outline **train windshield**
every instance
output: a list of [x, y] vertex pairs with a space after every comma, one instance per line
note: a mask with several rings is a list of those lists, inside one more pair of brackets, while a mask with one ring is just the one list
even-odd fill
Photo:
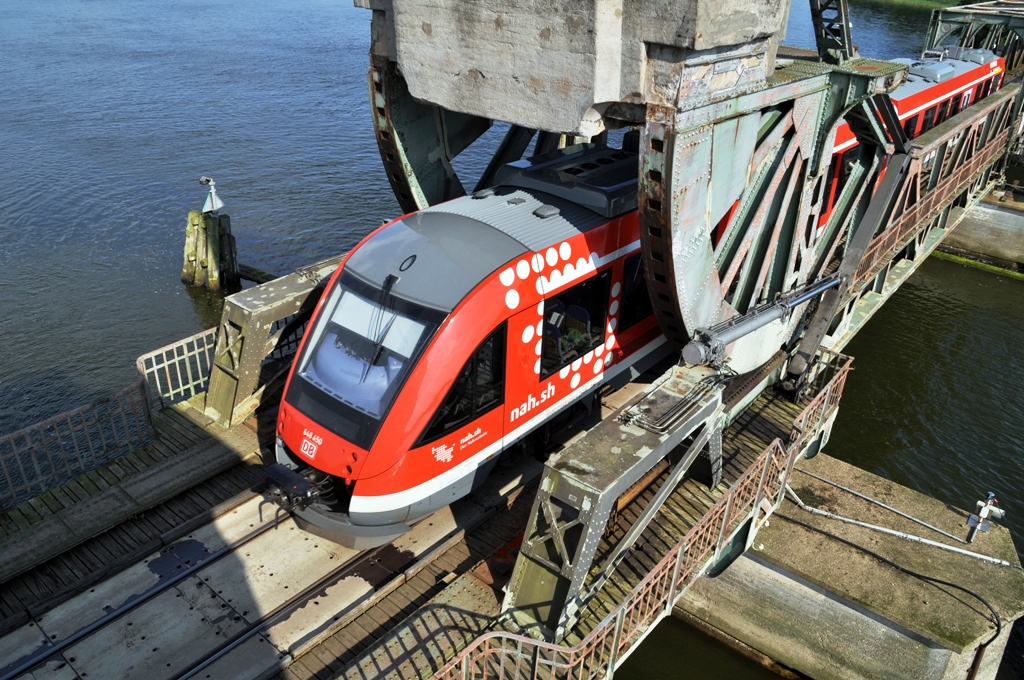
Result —
[[405, 300], [344, 274], [331, 291], [297, 366], [286, 400], [312, 419], [362, 448], [369, 448], [398, 391], [422, 350], [446, 315]]

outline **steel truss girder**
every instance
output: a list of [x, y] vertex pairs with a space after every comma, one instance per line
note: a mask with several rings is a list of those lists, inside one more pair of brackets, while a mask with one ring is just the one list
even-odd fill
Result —
[[[944, 225], [949, 206], [975, 181], [1001, 162], [1005, 152], [1005, 143], [995, 144], [992, 140], [1002, 138], [1013, 124], [1019, 85], [1012, 85], [963, 111], [907, 145], [907, 154], [886, 155], [876, 146], [876, 160], [885, 160], [883, 175], [862, 217], [849, 218], [848, 233], [852, 233], [838, 268], [842, 284], [827, 293], [811, 319], [788, 369], [787, 388], [800, 390], [801, 379], [836, 319], [852, 298], [866, 286], [875, 286], [874, 278], [895, 255], [906, 248], [937, 219]], [[874, 187], [874, 172], [867, 172], [864, 186]], [[823, 264], [830, 262], [833, 256], [831, 251]], [[970, 170], [967, 176], [961, 177], [964, 170]], [[922, 213], [921, 206], [930, 206]]]
[[[577, 620], [580, 613], [597, 592], [700, 453], [705, 452], [712, 467], [712, 485], [720, 479], [721, 459], [721, 432], [723, 417], [722, 386], [711, 369], [677, 369], [670, 378], [655, 386], [635, 404], [603, 422], [585, 435], [584, 439], [552, 457], [546, 465], [502, 609], [524, 630], [550, 640], [560, 640]], [[669, 477], [633, 527], [604, 558], [599, 572], [593, 575], [593, 563], [606, 526], [618, 499], [648, 476], [658, 463], [669, 456], [678, 456]], [[690, 437], [687, 449], [683, 453], [676, 448]]]
[[812, 22], [819, 56], [827, 63], [839, 64], [854, 57], [854, 51], [851, 37], [848, 4], [847, 0], [810, 0]]
[[[837, 124], [850, 109], [880, 92], [890, 91], [901, 83], [906, 73], [898, 64], [855, 59], [838, 66], [804, 62], [787, 67], [761, 90], [700, 106], [677, 110], [650, 106], [641, 145], [640, 210], [641, 236], [651, 298], [663, 330], [676, 346], [686, 345], [695, 327], [709, 327], [809, 282], [820, 238], [815, 227], [824, 202], [823, 187]], [[800, 313], [785, 321], [779, 321], [738, 342], [732, 350], [733, 368], [741, 373], [763, 364], [793, 333]]]
[[[283, 358], [294, 351], [324, 287], [326, 281], [343, 257], [336, 257], [309, 266], [265, 284], [245, 290], [225, 298], [204, 406], [205, 414], [225, 427], [240, 423], [250, 416], [259, 405], [264, 393], [279, 386], [291, 364]], [[283, 360], [268, 366], [268, 358]]]
[[988, 2], [982, 4], [933, 9], [927, 32], [926, 50], [941, 49], [953, 36], [957, 35], [956, 44], [961, 47], [993, 50], [1004, 58], [1007, 68], [1012, 71], [1024, 67], [1024, 6], [1018, 3]]
[[580, 615], [612, 575], [669, 497], [679, 484], [699, 455], [704, 451], [710, 462], [712, 474], [709, 488], [715, 488], [721, 481], [722, 427], [725, 414], [720, 409], [703, 427], [699, 434], [692, 441], [679, 461], [675, 464], [657, 492], [631, 527], [606, 558], [603, 565], [583, 592], [573, 599], [567, 606], [567, 617], [560, 630], [567, 630], [577, 623]]
[[410, 95], [407, 85], [396, 64], [383, 56], [371, 55], [371, 67], [368, 75], [369, 93], [378, 148], [394, 193], [403, 211], [410, 212], [465, 195], [465, 190], [450, 161], [489, 129], [492, 120], [450, 111], [434, 105], [421, 103]]

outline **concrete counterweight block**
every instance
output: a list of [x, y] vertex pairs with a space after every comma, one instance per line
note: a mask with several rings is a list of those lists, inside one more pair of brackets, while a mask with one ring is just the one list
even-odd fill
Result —
[[529, 128], [592, 136], [604, 129], [602, 118], [611, 104], [677, 105], [681, 98], [731, 92], [761, 83], [771, 71], [778, 42], [784, 35], [790, 0], [474, 0], [355, 0], [355, 5], [374, 10], [372, 53], [398, 63], [413, 98], [448, 110], [511, 122]]

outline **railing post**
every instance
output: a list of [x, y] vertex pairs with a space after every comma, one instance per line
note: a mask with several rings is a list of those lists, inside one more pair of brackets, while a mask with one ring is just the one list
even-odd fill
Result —
[[748, 548], [757, 529], [757, 518], [760, 511], [760, 504], [763, 497], [764, 487], [768, 472], [771, 468], [770, 457], [765, 459], [765, 463], [760, 476], [757, 491], [755, 495], [754, 502], [751, 514], [751, 526], [747, 543]]
[[613, 680], [616, 660], [618, 656], [618, 649], [621, 637], [622, 627], [623, 629], [626, 608], [620, 605], [616, 618], [615, 626], [612, 638], [612, 644], [607, 665], [606, 680]]
[[676, 595], [678, 579], [681, 566], [683, 548], [681, 545], [676, 547], [676, 557], [672, 573], [668, 596], [667, 610], [666, 614], [671, 614], [671, 610], [674, 605]]
[[820, 434], [823, 425], [826, 418], [825, 415], [828, 411], [834, 384], [831, 380], [826, 387], [824, 396], [821, 401], [821, 407], [817, 415], [816, 430], [815, 435]]
[[729, 493], [726, 505], [722, 524], [716, 544], [714, 555], [715, 560], [721, 551], [725, 540], [727, 531], [730, 523], [730, 518], [734, 497], [735, 499], [734, 486]]
[[791, 475], [792, 469], [795, 464], [796, 454], [797, 452], [795, 446], [794, 449], [786, 451], [787, 459], [780, 481], [779, 495], [775, 502], [775, 507], [778, 507], [784, 497], [786, 486]]
[[144, 373], [139, 376], [139, 391], [142, 402], [142, 407], [145, 423], [151, 436], [156, 436], [155, 424], [153, 418], [152, 408], [150, 398], [148, 381]]
[[541, 647], [538, 645], [534, 645], [532, 658], [530, 678], [534, 679], [538, 678], [538, 674], [540, 663], [540, 659]]

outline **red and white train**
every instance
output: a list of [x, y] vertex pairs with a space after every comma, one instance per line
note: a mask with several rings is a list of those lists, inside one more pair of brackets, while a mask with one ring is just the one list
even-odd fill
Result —
[[[331, 278], [311, 320], [285, 388], [277, 426], [277, 462], [303, 473], [320, 491], [315, 503], [296, 512], [299, 520], [355, 548], [382, 544], [407, 531], [411, 523], [467, 494], [484, 479], [501, 453], [607, 382], [625, 382], [671, 352], [653, 314], [644, 279], [638, 227], [636, 133], [629, 134], [634, 149], [588, 145], [512, 163], [499, 171], [495, 186], [385, 223], [356, 246]], [[998, 87], [1002, 63], [990, 53], [961, 51], [955, 59], [915, 61], [909, 81], [892, 96], [912, 137]], [[843, 179], [843, 155], [857, 143], [845, 123], [837, 130], [829, 206]]]
[[609, 380], [622, 380], [665, 356], [670, 351], [653, 314], [643, 277], [636, 206], [637, 152], [587, 144], [585, 149], [568, 155], [561, 151], [504, 166], [497, 177], [498, 186], [401, 217], [370, 234], [349, 255], [329, 283], [307, 331], [288, 382], [278, 421], [278, 461], [289, 466], [316, 469], [332, 486], [315, 505], [297, 512], [299, 518], [357, 547], [384, 542], [408, 530], [408, 523], [463, 497], [486, 476], [500, 453]]
[[[893, 61], [907, 65], [909, 70], [908, 80], [890, 95], [907, 137], [913, 139], [1001, 88], [1004, 75], [1004, 60], [989, 50], [949, 47], [942, 51], [928, 52], [919, 60], [897, 59]], [[848, 124], [844, 122], [837, 127], [834, 150], [826, 186], [828, 210], [822, 210], [822, 221], [827, 219], [846, 179], [848, 154], [856, 153], [857, 141]]]

